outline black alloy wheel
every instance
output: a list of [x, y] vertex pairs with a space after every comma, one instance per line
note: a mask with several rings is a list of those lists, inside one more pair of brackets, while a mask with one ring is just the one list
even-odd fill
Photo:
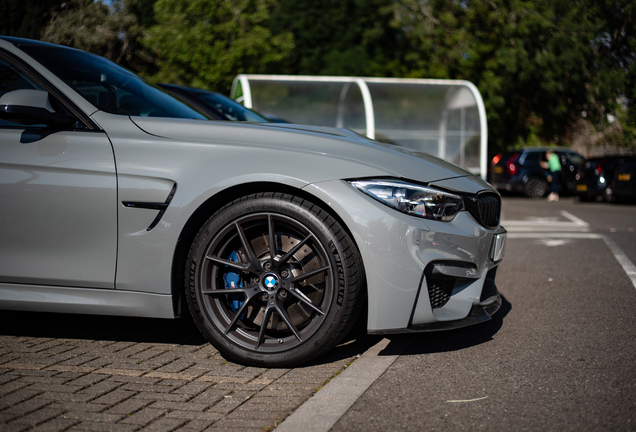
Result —
[[286, 367], [309, 360], [327, 351], [343, 338], [354, 323], [359, 309], [358, 299], [362, 281], [361, 265], [358, 252], [350, 238], [335, 220], [320, 208], [307, 201], [288, 195], [269, 193], [241, 198], [224, 207], [207, 222], [197, 236], [190, 253], [187, 269], [187, 298], [191, 313], [204, 336], [228, 358], [241, 363], [269, 367]]

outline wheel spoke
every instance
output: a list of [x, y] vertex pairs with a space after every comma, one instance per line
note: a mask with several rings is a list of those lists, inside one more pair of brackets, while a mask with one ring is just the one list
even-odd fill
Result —
[[258, 350], [264, 341], [265, 333], [268, 321], [270, 316], [274, 310], [273, 308], [269, 307], [267, 307], [264, 314], [256, 345], [256, 349]]
[[243, 229], [239, 224], [235, 222], [234, 224], [237, 230], [242, 243], [248, 258], [250, 264], [257, 264], [258, 260], [245, 233]]
[[273, 262], [276, 257], [276, 250], [277, 252], [275, 237], [274, 225], [274, 221], [272, 215], [268, 215], [268, 219], [269, 241], [269, 246], [270, 258]]
[[313, 303], [306, 295], [299, 290], [297, 289], [293, 289], [289, 291], [289, 292], [320, 315], [324, 315], [324, 312], [316, 306]]
[[330, 269], [329, 265], [324, 267], [320, 268], [310, 272], [302, 274], [293, 278], [289, 280], [291, 284], [300, 281], [305, 280], [311, 277], [321, 273]]
[[226, 329], [224, 333], [227, 335], [230, 331], [236, 324], [240, 318], [247, 306], [253, 298], [247, 298], [241, 305], [237, 311], [233, 319], [229, 325]]
[[254, 290], [254, 287], [248, 287], [244, 288], [230, 288], [226, 289], [204, 290], [201, 291], [202, 294], [213, 295], [234, 294], [238, 293], [245, 294], [248, 298], [249, 301], [252, 298], [248, 295]]
[[278, 313], [272, 315], [272, 323], [271, 328], [274, 332], [277, 328], [280, 320]]
[[225, 265], [242, 271], [246, 270], [249, 268], [250, 264], [246, 264], [229, 260], [227, 260], [214, 256], [206, 256], [206, 259], [210, 260], [216, 263], [221, 265]]
[[282, 304], [282, 302], [277, 302], [276, 309], [277, 314], [281, 317], [288, 327], [294, 334], [299, 341], [302, 342], [302, 339], [299, 334], [288, 315]]
[[312, 236], [311, 234], [310, 234], [298, 243], [279, 260], [277, 261], [281, 264], [282, 264], [288, 261], [299, 249], [305, 245]]

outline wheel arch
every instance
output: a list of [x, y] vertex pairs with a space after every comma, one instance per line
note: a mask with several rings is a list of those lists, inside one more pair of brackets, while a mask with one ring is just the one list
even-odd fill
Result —
[[[263, 192], [285, 193], [309, 200], [319, 206], [339, 223], [347, 233], [352, 242], [359, 252], [359, 248], [351, 231], [344, 221], [337, 212], [321, 199], [299, 188], [275, 182], [251, 182], [233, 186], [223, 190], [204, 201], [192, 214], [184, 226], [179, 236], [173, 255], [171, 274], [171, 289], [175, 317], [180, 317], [183, 305], [185, 267], [191, 246], [197, 234], [205, 222], [216, 212], [224, 206], [237, 199], [244, 196]], [[366, 310], [368, 300], [366, 282], [362, 283], [363, 309]], [[363, 259], [359, 260], [365, 275]]]

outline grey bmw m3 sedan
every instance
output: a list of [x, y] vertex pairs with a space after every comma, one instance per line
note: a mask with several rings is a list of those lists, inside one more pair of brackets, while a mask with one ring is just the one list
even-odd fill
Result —
[[98, 56], [62, 46], [11, 37], [0, 37], [0, 309], [167, 318], [190, 314], [205, 337], [228, 359], [252, 366], [287, 367], [315, 358], [339, 343], [365, 308], [369, 334], [387, 334], [452, 329], [489, 320], [501, 303], [494, 276], [505, 251], [506, 231], [500, 226], [501, 198], [495, 189], [475, 175], [429, 155], [377, 142], [349, 130], [301, 125], [210, 121], [139, 77]]

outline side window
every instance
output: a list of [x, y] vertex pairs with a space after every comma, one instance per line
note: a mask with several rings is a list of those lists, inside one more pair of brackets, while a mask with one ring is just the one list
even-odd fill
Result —
[[0, 59], [0, 97], [8, 92], [21, 89], [34, 89], [39, 90], [42, 89], [25, 76], [19, 72], [3, 59]]
[[[25, 89], [29, 89], [42, 90], [39, 86], [4, 60], [0, 58], [0, 98], [6, 93], [16, 90]], [[5, 120], [0, 119], [0, 128], [9, 128], [13, 127], [24, 128], [22, 125]]]
[[539, 166], [542, 154], [541, 152], [527, 152], [526, 151], [525, 156], [523, 163], [524, 165], [533, 166]]
[[[53, 125], [70, 125], [74, 118], [70, 111], [66, 108], [49, 92], [48, 95], [48, 102], [55, 113], [62, 115], [52, 120], [25, 112], [18, 115], [13, 110], [12, 114], [3, 115], [0, 119], [0, 128], [17, 129], [25, 129], [28, 124], [28, 129], [36, 129], [49, 128]], [[12, 63], [10, 59], [0, 57], [0, 100], [8, 93], [18, 90], [38, 90], [45, 91], [45, 89], [31, 76], [20, 67]], [[76, 123], [75, 127], [83, 126]]]

